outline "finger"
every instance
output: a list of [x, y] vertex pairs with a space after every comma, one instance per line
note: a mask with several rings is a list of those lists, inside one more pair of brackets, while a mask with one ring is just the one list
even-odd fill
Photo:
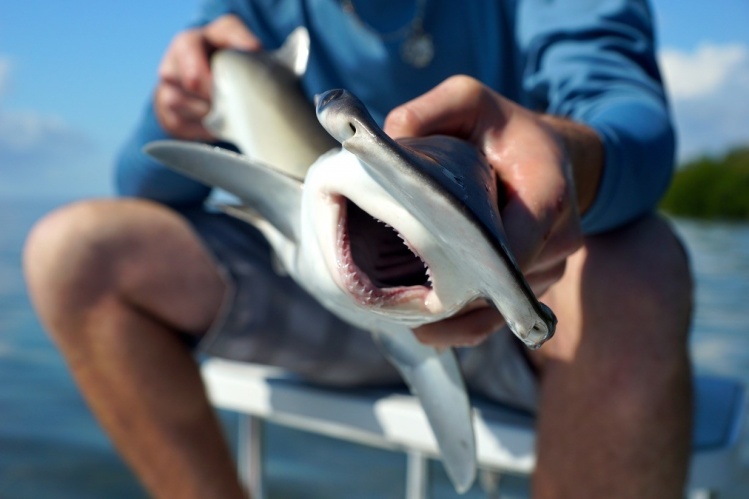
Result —
[[[564, 190], [563, 186], [555, 187], [548, 185], [536, 187], [535, 193], [515, 196], [502, 208], [501, 214], [505, 231], [511, 251], [521, 269], [525, 273], [545, 270], [568, 258], [582, 246], [582, 232], [574, 202], [569, 194], [559, 194], [559, 190]], [[546, 177], [552, 177], [554, 172], [549, 172]], [[546, 190], [550, 193], [546, 196], [542, 193]]]
[[195, 96], [206, 100], [210, 100], [212, 96], [212, 77], [207, 49], [203, 42], [202, 38], [197, 38], [191, 37], [177, 47], [176, 54], [176, 64], [178, 67], [178, 72], [179, 84], [188, 92]]
[[159, 69], [159, 77], [161, 81], [180, 87], [186, 92], [207, 100], [211, 98], [212, 88], [212, 79], [206, 46], [201, 32], [198, 28], [180, 33], [174, 38], [161, 62]]
[[255, 51], [262, 49], [262, 45], [259, 39], [251, 32], [240, 18], [234, 15], [229, 14], [218, 18], [214, 21], [205, 27], [204, 34], [207, 42], [214, 48], [231, 48], [240, 50]]
[[530, 199], [516, 196], [510, 199], [501, 211], [501, 215], [505, 232], [510, 249], [520, 269], [525, 273], [531, 271], [543, 248], [543, 243], [551, 237], [555, 219], [548, 215], [541, 204], [535, 199]]
[[203, 99], [184, 94], [184, 97], [179, 106], [173, 110], [180, 115], [184, 119], [190, 121], [201, 122], [210, 111], [211, 103]]
[[210, 111], [211, 103], [205, 99], [191, 95], [178, 85], [164, 82], [157, 89], [156, 97], [157, 105], [160, 109], [175, 113], [186, 120], [199, 121], [203, 119]]
[[552, 230], [553, 234], [544, 244], [543, 247], [533, 263], [528, 268], [528, 272], [544, 272], [564, 261], [581, 248], [583, 241], [581, 228], [578, 223], [573, 223], [571, 217], [562, 217], [557, 222], [556, 227]]
[[414, 334], [422, 343], [439, 348], [445, 348], [459, 346], [475, 346], [484, 341], [487, 337], [500, 329], [505, 324], [504, 320], [498, 312], [492, 308], [482, 307], [459, 316], [455, 316], [435, 323], [424, 325], [414, 329]]
[[[495, 138], [487, 148], [487, 158], [497, 171], [501, 181], [506, 187], [506, 203], [500, 210], [508, 242], [521, 269], [525, 272], [531, 270], [543, 250], [557, 239], [562, 240], [559, 234], [576, 227], [575, 204], [571, 193], [570, 182], [566, 177], [565, 158], [552, 139], [537, 129], [527, 117], [518, 115], [520, 123], [509, 124], [507, 129], [514, 128], [505, 137]], [[519, 135], [522, 140], [512, 139]]]
[[434, 134], [447, 134], [471, 140], [479, 138], [478, 130], [485, 125], [483, 118], [485, 114], [484, 109], [491, 104], [491, 96], [481, 84], [472, 78], [464, 76], [456, 76], [448, 79], [426, 93], [396, 108], [390, 112], [385, 121], [384, 129], [387, 134], [395, 138], [413, 136], [422, 136]]
[[208, 103], [196, 98], [187, 95], [177, 86], [164, 83], [157, 88], [155, 99], [155, 107], [157, 118], [164, 129], [173, 137], [188, 140], [213, 140], [212, 135], [202, 126], [202, 118], [208, 110]]
[[162, 126], [172, 137], [183, 140], [202, 141], [212, 141], [216, 139], [203, 126], [201, 122], [192, 121], [181, 118], [177, 113], [165, 113], [159, 117], [159, 121]]
[[526, 275], [526, 278], [530, 286], [536, 297], [540, 297], [563, 277], [566, 267], [566, 259], [565, 259], [542, 270], [532, 272]]
[[187, 141], [208, 142], [212, 142], [217, 139], [203, 126], [201, 122], [188, 121], [186, 122], [182, 122], [181, 129], [180, 138]]
[[174, 45], [176, 42], [176, 38], [167, 49], [160, 63], [158, 70], [158, 76], [160, 81], [174, 83], [179, 83], [179, 70], [174, 52], [175, 52]]

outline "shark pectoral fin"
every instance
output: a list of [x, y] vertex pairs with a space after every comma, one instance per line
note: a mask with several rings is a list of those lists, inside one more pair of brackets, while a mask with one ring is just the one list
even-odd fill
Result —
[[402, 332], [394, 333], [373, 332], [374, 338], [386, 357], [399, 371], [413, 394], [418, 397], [433, 431], [441, 452], [443, 464], [454, 487], [460, 493], [466, 492], [475, 481], [477, 462], [470, 404], [461, 373], [453, 351], [449, 349], [440, 352], [419, 342], [410, 330], [404, 328]]
[[210, 186], [217, 187], [237, 196], [246, 204], [258, 213], [290, 241], [299, 242], [301, 208], [302, 186], [301, 182], [249, 157], [220, 148], [198, 143], [173, 140], [150, 142], [144, 147], [145, 152], [171, 168]]

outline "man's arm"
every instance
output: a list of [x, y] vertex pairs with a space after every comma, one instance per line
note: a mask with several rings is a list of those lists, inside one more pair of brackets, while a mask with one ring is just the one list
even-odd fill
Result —
[[[673, 168], [675, 143], [674, 132], [656, 59], [652, 14], [647, 0], [522, 0], [517, 3], [515, 35], [524, 94], [521, 104], [536, 111], [563, 117], [591, 128], [603, 141], [605, 164], [597, 183], [597, 192], [582, 220], [584, 233], [599, 233], [622, 226], [652, 211], [669, 183]], [[584, 189], [583, 179], [575, 178], [579, 189]]]

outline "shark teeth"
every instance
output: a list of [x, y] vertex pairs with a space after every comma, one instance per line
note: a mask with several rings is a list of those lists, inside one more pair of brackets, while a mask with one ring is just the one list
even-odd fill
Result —
[[344, 288], [358, 300], [369, 305], [385, 306], [390, 303], [407, 299], [406, 295], [416, 292], [421, 295], [430, 291], [432, 279], [428, 267], [419, 254], [403, 235], [386, 222], [370, 215], [350, 201], [346, 199], [340, 212], [337, 234], [337, 244], [338, 250], [337, 263], [340, 280]]
[[429, 271], [428, 265], [426, 263], [408, 241], [401, 233], [397, 232], [397, 236], [402, 242], [405, 247], [408, 248], [411, 253], [422, 262], [427, 272]]
[[370, 305], [376, 305], [382, 297], [380, 291], [369, 278], [356, 264], [351, 254], [351, 250], [349, 238], [344, 223], [340, 223], [338, 233], [338, 247], [341, 251], [338, 261], [338, 269], [343, 282], [346, 288], [353, 296]]

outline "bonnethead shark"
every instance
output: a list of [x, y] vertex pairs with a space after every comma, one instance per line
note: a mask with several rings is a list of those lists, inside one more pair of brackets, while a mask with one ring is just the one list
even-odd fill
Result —
[[242, 154], [204, 144], [165, 140], [149, 144], [145, 150], [163, 163], [206, 184], [226, 190], [241, 200], [239, 205], [223, 206], [224, 211], [256, 226], [268, 240], [284, 270], [331, 312], [370, 333], [421, 403], [437, 441], [446, 471], [457, 491], [466, 492], [476, 477], [476, 455], [469, 399], [453, 350], [432, 348], [419, 342], [410, 329], [453, 316], [474, 300], [484, 299], [502, 314], [512, 332], [531, 348], [536, 348], [552, 336], [557, 321], [551, 310], [536, 299], [509, 250], [497, 205], [497, 182], [492, 168], [474, 146], [458, 138], [439, 136], [393, 140], [386, 135], [357, 98], [345, 90], [331, 90], [316, 97], [316, 109], [304, 98], [299, 85], [310, 49], [307, 31], [299, 27], [276, 52], [247, 53], [225, 50], [213, 55], [214, 103], [206, 124], [218, 137], [238, 144]]

